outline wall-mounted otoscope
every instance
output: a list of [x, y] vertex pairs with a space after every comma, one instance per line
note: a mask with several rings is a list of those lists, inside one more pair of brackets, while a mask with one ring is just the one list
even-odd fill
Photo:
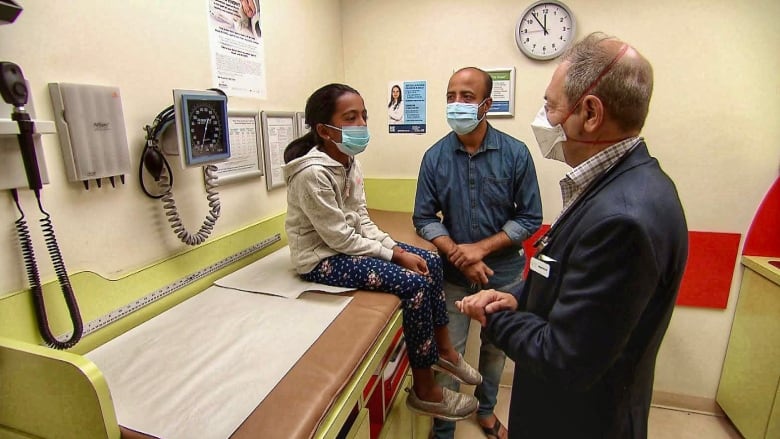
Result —
[[56, 239], [50, 215], [42, 208], [41, 195], [42, 183], [34, 143], [35, 124], [24, 106], [28, 103], [29, 94], [25, 79], [19, 66], [10, 62], [0, 62], [0, 94], [5, 102], [15, 107], [11, 117], [19, 126], [18, 140], [30, 189], [34, 191], [40, 211], [44, 216], [39, 220], [48, 251], [57, 276], [59, 285], [68, 308], [73, 327], [73, 331], [67, 340], [59, 340], [52, 333], [48, 323], [42, 286], [34, 253], [33, 245], [16, 189], [11, 189], [12, 195], [21, 216], [15, 223], [34, 303], [39, 330], [42, 337], [49, 346], [59, 349], [66, 349], [75, 345], [83, 336], [83, 325], [78, 307]]
[[21, 70], [16, 64], [9, 62], [0, 62], [0, 93], [4, 101], [14, 107], [12, 119], [17, 122], [20, 132], [17, 136], [28, 181], [29, 189], [39, 192], [42, 188], [41, 178], [36, 156], [34, 138], [34, 123], [24, 107], [28, 101], [29, 95], [25, 80]]

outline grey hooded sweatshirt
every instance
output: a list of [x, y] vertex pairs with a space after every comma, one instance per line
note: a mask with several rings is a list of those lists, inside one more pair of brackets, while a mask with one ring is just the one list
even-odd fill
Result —
[[369, 218], [366, 205], [362, 172], [358, 160], [353, 160], [350, 170], [315, 147], [306, 154], [284, 165], [283, 170], [287, 185], [288, 208], [285, 225], [292, 262], [299, 274], [309, 273], [321, 260], [337, 254], [374, 257], [388, 260], [392, 260], [392, 249], [396, 244], [389, 235], [378, 228]]

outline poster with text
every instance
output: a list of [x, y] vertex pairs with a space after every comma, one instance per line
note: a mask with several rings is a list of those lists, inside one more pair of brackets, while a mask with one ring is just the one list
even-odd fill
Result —
[[509, 67], [505, 68], [484, 69], [491, 77], [493, 81], [493, 86], [491, 96], [493, 102], [486, 116], [513, 116], [514, 110], [515, 67]]
[[393, 81], [389, 82], [387, 91], [388, 101], [387, 105], [389, 133], [406, 133], [421, 134], [426, 132], [426, 81]]
[[213, 83], [230, 96], [237, 96], [266, 99], [266, 86], [264, 48], [261, 17], [260, 0], [209, 0], [209, 29]]

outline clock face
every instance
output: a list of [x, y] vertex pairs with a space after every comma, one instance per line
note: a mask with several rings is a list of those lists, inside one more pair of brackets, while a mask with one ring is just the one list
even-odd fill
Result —
[[515, 39], [520, 50], [526, 55], [533, 59], [546, 60], [554, 58], [562, 54], [573, 41], [575, 32], [575, 20], [568, 8], [559, 1], [540, 1], [531, 5], [521, 16], [515, 28]]
[[177, 124], [181, 123], [179, 142], [183, 167], [190, 167], [201, 166], [226, 160], [230, 158], [229, 136], [227, 129], [227, 98], [212, 91], [203, 92], [184, 90], [174, 90], [174, 106], [177, 116]]
[[190, 130], [190, 136], [192, 143], [192, 156], [196, 158], [226, 151], [226, 146], [222, 140], [224, 129], [222, 119], [216, 107], [217, 103], [210, 101], [188, 101], [188, 107]]

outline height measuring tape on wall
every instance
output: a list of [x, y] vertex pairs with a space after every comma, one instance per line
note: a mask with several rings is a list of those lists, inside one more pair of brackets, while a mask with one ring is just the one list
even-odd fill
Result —
[[[87, 335], [112, 323], [164, 297], [220, 270], [241, 259], [264, 249], [282, 239], [278, 233], [247, 248], [177, 280], [142, 297], [93, 320], [84, 326], [83, 335]], [[68, 333], [56, 338], [63, 340], [69, 339], [71, 333]]]

